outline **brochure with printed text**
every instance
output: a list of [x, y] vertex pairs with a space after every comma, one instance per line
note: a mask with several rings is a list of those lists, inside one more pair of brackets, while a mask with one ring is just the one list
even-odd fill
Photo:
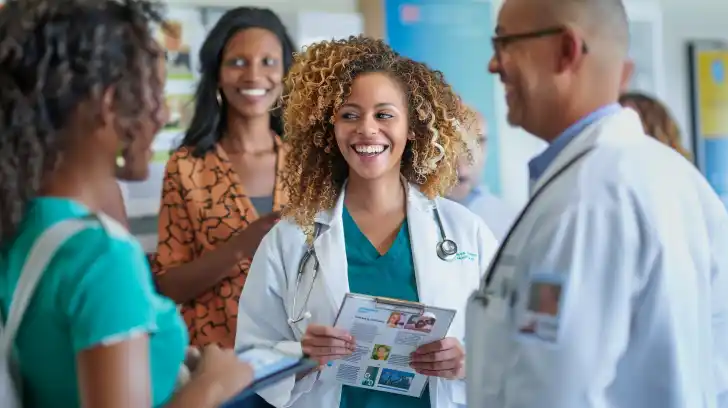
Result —
[[334, 326], [348, 331], [356, 339], [356, 350], [348, 358], [332, 362], [321, 372], [322, 380], [332, 380], [345, 385], [366, 388], [381, 391], [420, 397], [429, 377], [416, 373], [410, 366], [410, 355], [420, 346], [440, 340], [446, 336], [456, 311], [434, 307], [412, 302], [354, 294], [346, 294]]

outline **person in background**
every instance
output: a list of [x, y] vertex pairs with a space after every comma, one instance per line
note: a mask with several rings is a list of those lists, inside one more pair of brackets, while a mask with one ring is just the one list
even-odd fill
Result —
[[448, 198], [460, 203], [482, 218], [500, 242], [504, 238], [517, 215], [517, 211], [504, 201], [490, 192], [487, 186], [482, 184], [482, 175], [487, 156], [487, 127], [484, 117], [474, 109], [469, 108], [473, 113], [474, 123], [464, 127], [470, 137], [469, 149], [470, 157], [465, 156], [458, 160], [457, 168], [458, 174], [458, 184], [448, 193]]
[[681, 140], [681, 134], [678, 126], [666, 106], [656, 99], [643, 93], [635, 92], [628, 92], [622, 94], [619, 99], [621, 105], [635, 110], [639, 115], [646, 134], [669, 146], [689, 160], [692, 156], [683, 146]]
[[274, 224], [286, 199], [280, 189], [280, 172], [285, 156], [285, 149], [280, 138], [283, 128], [277, 103], [282, 93], [282, 80], [292, 62], [293, 44], [279, 18], [271, 10], [245, 7], [227, 11], [207, 36], [200, 51], [201, 76], [195, 98], [195, 112], [181, 146], [167, 162], [158, 223], [158, 242], [154, 271], [158, 289], [181, 305], [193, 345], [219, 344], [224, 347], [233, 347], [236, 328], [238, 299], [244, 286], [251, 259], [262, 238]]
[[[0, 199], [0, 315], [7, 316], [30, 250], [44, 232], [61, 221], [85, 219], [91, 226], [64, 241], [43, 272], [19, 327], [13, 348], [22, 381], [24, 408], [85, 408], [216, 407], [245, 387], [251, 380], [251, 368], [236, 359], [233, 352], [207, 347], [186, 386], [176, 382], [185, 360], [188, 339], [184, 324], [173, 302], [156, 294], [142, 248], [124, 227], [103, 213], [117, 174], [123, 174], [127, 181], [142, 181], [148, 176], [151, 142], [166, 120], [163, 105], [164, 78], [158, 62], [162, 54], [151, 35], [150, 24], [161, 24], [159, 4], [145, 1], [81, 0], [9, 0], [0, 10]], [[117, 162], [117, 152], [122, 151], [122, 160]]]

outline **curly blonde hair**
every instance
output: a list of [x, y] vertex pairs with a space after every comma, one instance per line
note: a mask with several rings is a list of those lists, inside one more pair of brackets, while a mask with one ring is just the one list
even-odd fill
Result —
[[677, 124], [670, 114], [666, 106], [656, 99], [644, 94], [636, 92], [629, 92], [621, 95], [619, 101], [621, 105], [634, 109], [638, 114], [643, 125], [644, 130], [646, 134], [671, 147], [685, 157], [690, 159], [691, 155], [682, 145], [680, 131]]
[[320, 211], [333, 208], [349, 170], [335, 140], [334, 125], [338, 110], [350, 94], [352, 83], [358, 75], [377, 72], [386, 74], [401, 85], [407, 99], [409, 128], [415, 138], [407, 143], [402, 160], [402, 174], [409, 181], [419, 186], [421, 192], [430, 198], [444, 195], [456, 181], [456, 164], [458, 156], [466, 151], [463, 127], [472, 122], [471, 114], [464, 106], [440, 72], [429, 69], [426, 65], [401, 56], [382, 41], [360, 36], [353, 36], [347, 39], [318, 42], [294, 57], [294, 63], [286, 79], [283, 100], [283, 116], [286, 140], [289, 146], [284, 173], [284, 185], [289, 201], [283, 212], [284, 216], [291, 218], [306, 231], [310, 238], [315, 216]]

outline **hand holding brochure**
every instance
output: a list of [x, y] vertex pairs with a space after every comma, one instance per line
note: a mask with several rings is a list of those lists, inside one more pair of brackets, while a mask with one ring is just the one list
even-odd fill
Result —
[[410, 366], [410, 355], [420, 346], [440, 340], [446, 336], [456, 312], [452, 310], [432, 307], [412, 302], [354, 294], [346, 294], [334, 326], [348, 331], [356, 339], [356, 350], [347, 358], [329, 363], [321, 374], [323, 380], [330, 380], [346, 385], [418, 397], [421, 396], [428, 377], [417, 373]]

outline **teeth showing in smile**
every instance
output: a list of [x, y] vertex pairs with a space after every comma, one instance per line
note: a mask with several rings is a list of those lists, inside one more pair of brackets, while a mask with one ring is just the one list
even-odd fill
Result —
[[243, 89], [239, 91], [242, 95], [249, 96], [264, 96], [267, 92], [267, 90], [263, 89]]
[[381, 153], [385, 150], [386, 146], [382, 145], [355, 145], [354, 148], [357, 153], [361, 155], [377, 155]]

